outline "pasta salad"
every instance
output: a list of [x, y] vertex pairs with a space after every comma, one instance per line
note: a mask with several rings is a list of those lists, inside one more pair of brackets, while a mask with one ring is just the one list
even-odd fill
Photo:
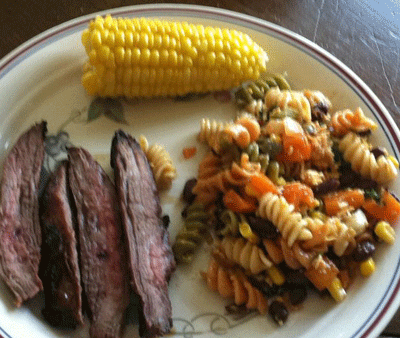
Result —
[[367, 277], [375, 271], [374, 252], [379, 243], [393, 244], [395, 240], [394, 227], [400, 215], [400, 203], [390, 191], [390, 184], [398, 175], [399, 162], [384, 148], [369, 143], [369, 137], [377, 128], [377, 124], [365, 115], [360, 107], [335, 111], [328, 97], [316, 90], [292, 90], [284, 77], [278, 75], [243, 84], [233, 95], [238, 109], [237, 117], [231, 121], [216, 121], [205, 118], [201, 121], [198, 140], [207, 146], [209, 151], [199, 164], [197, 176], [187, 181], [182, 195], [187, 205], [183, 212], [184, 226], [177, 235], [173, 248], [176, 262], [187, 265], [195, 258], [197, 249], [206, 239], [212, 246], [209, 268], [201, 272], [207, 287], [233, 302], [228, 311], [257, 311], [262, 314], [268, 313], [278, 325], [284, 324], [290, 311], [304, 302], [310, 290], [329, 295], [337, 302], [343, 301], [357, 275]]

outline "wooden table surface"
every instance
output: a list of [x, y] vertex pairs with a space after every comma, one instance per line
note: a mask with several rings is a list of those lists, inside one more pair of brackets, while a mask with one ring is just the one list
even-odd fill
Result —
[[[307, 38], [327, 50], [352, 69], [375, 93], [387, 108], [399, 126], [400, 123], [400, 0], [251, 0], [200, 0], [198, 1], [172, 1], [178, 3], [204, 5], [227, 9], [251, 15], [283, 26]], [[162, 3], [158, 1], [98, 0], [3, 0], [0, 4], [0, 59], [22, 43], [47, 29], [71, 19], [98, 11], [123, 6], [139, 4]], [[381, 337], [400, 337], [400, 311], [398, 311], [383, 333]]]

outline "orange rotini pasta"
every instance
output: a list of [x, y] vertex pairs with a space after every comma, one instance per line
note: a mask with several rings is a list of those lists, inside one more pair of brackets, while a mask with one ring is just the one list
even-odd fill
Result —
[[350, 132], [361, 133], [365, 133], [369, 131], [377, 130], [377, 124], [370, 118], [366, 117], [360, 106], [353, 111], [347, 109], [335, 112], [331, 117], [330, 126], [333, 130], [334, 136], [343, 136]]
[[233, 122], [228, 123], [220, 122], [214, 120], [212, 121], [206, 118], [202, 120], [200, 131], [198, 137], [199, 141], [207, 143], [217, 154], [224, 150], [220, 148], [227, 148], [231, 144], [235, 144], [242, 149], [246, 148], [250, 143], [257, 140], [260, 135], [260, 126], [256, 118], [250, 114], [246, 113], [242, 114]]
[[250, 177], [260, 172], [261, 167], [259, 163], [253, 163], [249, 162], [248, 155], [243, 153], [240, 163], [233, 162], [231, 168], [227, 169], [223, 169], [217, 172], [213, 175], [206, 177], [199, 177], [196, 185], [193, 189], [193, 193], [197, 194], [202, 191], [208, 190], [209, 191], [217, 191], [224, 192], [228, 191], [231, 187], [244, 186]]
[[222, 296], [226, 298], [233, 298], [236, 305], [244, 305], [249, 309], [256, 309], [262, 314], [266, 313], [268, 309], [268, 302], [261, 292], [248, 281], [244, 274], [239, 271], [223, 267], [214, 259], [212, 259], [209, 264], [208, 270], [202, 273], [203, 278], [206, 280], [207, 285], [211, 290], [216, 291]]

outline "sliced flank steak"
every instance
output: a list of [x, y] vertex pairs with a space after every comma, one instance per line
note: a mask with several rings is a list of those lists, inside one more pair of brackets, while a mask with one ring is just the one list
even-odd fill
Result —
[[129, 135], [122, 131], [117, 131], [113, 139], [111, 153], [111, 160], [115, 176], [115, 181], [125, 235], [127, 243], [131, 276], [131, 284], [141, 300], [142, 310], [142, 318], [139, 328], [140, 336], [155, 337], [169, 333], [172, 326], [172, 311], [168, 291], [168, 281], [175, 267], [175, 263], [169, 240], [168, 230], [164, 227], [161, 215], [161, 207], [157, 189], [151, 169], [146, 157], [137, 141]]
[[19, 307], [25, 301], [34, 297], [38, 292], [42, 290], [43, 286], [38, 274], [40, 261], [41, 231], [39, 216], [39, 182], [44, 156], [44, 142], [47, 129], [45, 121], [34, 125], [21, 135], [5, 159], [3, 169], [3, 175], [0, 187], [0, 196], [1, 200], [0, 211], [0, 276], [15, 296], [15, 304]]
[[124, 318], [126, 309], [129, 303], [129, 276], [124, 255], [125, 251], [122, 239], [122, 232], [114, 185], [102, 168], [87, 151], [81, 148], [69, 148], [68, 152], [70, 161], [69, 172], [70, 185], [76, 210], [81, 267], [81, 275], [85, 297], [88, 303], [91, 326], [89, 331], [92, 338], [108, 338], [121, 337], [123, 329]]
[[82, 292], [76, 239], [73, 214], [70, 204], [67, 174], [68, 172], [68, 162], [64, 160], [50, 177], [41, 199], [40, 208], [41, 220], [43, 236], [42, 253], [42, 259], [40, 267], [40, 276], [43, 282], [45, 299], [45, 307], [42, 311], [45, 318], [51, 325], [66, 328], [74, 328], [83, 323], [82, 308]]

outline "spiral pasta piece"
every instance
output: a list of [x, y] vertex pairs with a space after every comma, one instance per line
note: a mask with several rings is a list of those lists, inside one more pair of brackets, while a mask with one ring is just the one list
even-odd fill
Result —
[[250, 114], [256, 117], [257, 118], [259, 118], [262, 113], [265, 109], [265, 105], [263, 101], [264, 100], [259, 99], [257, 100], [253, 100], [248, 103], [244, 108], [245, 111]]
[[198, 168], [198, 178], [207, 178], [211, 177], [215, 175], [222, 169], [222, 165], [223, 163], [220, 157], [216, 155], [211, 151], [210, 151], [201, 161]]
[[212, 148], [216, 153], [220, 153], [221, 141], [221, 134], [225, 129], [228, 123], [220, 122], [215, 120], [211, 120], [207, 118], [203, 118], [200, 127], [200, 131], [198, 135], [198, 139], [200, 142], [208, 144], [208, 146]]
[[239, 233], [239, 221], [238, 217], [232, 210], [228, 209], [224, 209], [221, 213], [219, 217], [222, 222], [223, 222], [224, 226], [218, 233], [223, 236], [230, 235], [235, 235]]
[[231, 188], [235, 186], [242, 186], [246, 184], [251, 176], [259, 173], [261, 169], [261, 165], [258, 163], [254, 163], [250, 162], [247, 154], [242, 154], [240, 164], [233, 162], [231, 168], [219, 171], [214, 175], [209, 177], [199, 178], [195, 186], [192, 191], [195, 195], [205, 190], [210, 191], [217, 191], [226, 192]]
[[261, 248], [245, 239], [240, 237], [238, 238], [227, 236], [222, 239], [219, 248], [223, 252], [227, 259], [239, 265], [252, 274], [257, 274], [263, 271], [272, 266], [272, 262], [268, 259]]
[[172, 181], [176, 178], [177, 172], [172, 160], [169, 154], [163, 146], [156, 144], [149, 146], [146, 136], [141, 135], [139, 139], [139, 143], [147, 158], [151, 167], [158, 190], [161, 191], [169, 189], [172, 185]]
[[256, 309], [262, 314], [266, 313], [268, 309], [268, 304], [267, 300], [259, 290], [253, 286], [241, 272], [223, 267], [214, 259], [211, 259], [207, 272], [203, 272], [202, 275], [210, 289], [217, 292], [225, 298], [233, 298], [236, 305], [244, 305], [249, 309]]
[[284, 260], [284, 258], [281, 246], [281, 241], [279, 240], [263, 239], [262, 242], [266, 251], [268, 254], [272, 262], [276, 265], [281, 264]]
[[324, 109], [327, 111], [331, 108], [332, 105], [329, 99], [320, 91], [314, 90], [309, 90], [307, 89], [303, 91], [304, 96], [307, 98], [310, 104], [311, 109], [316, 108], [316, 107]]
[[[250, 142], [252, 142], [257, 141], [260, 136], [261, 132], [260, 124], [259, 123], [256, 118], [252, 115], [247, 113], [241, 113], [235, 121], [235, 125], [240, 125], [246, 128], [246, 129], [249, 134], [250, 138]], [[244, 146], [240, 148], [244, 148], [247, 146]]]
[[249, 156], [249, 160], [252, 162], [256, 162], [260, 163], [261, 167], [261, 172], [265, 173], [268, 167], [269, 163], [269, 155], [260, 153], [260, 149], [259, 145], [255, 142], [253, 142], [249, 144], [249, 146], [243, 151]]
[[235, 122], [225, 123], [212, 120], [206, 118], [202, 119], [200, 129], [198, 136], [199, 141], [206, 143], [217, 153], [221, 153], [221, 147], [226, 147], [227, 144], [235, 144], [244, 150], [251, 142], [258, 140], [260, 133], [260, 126], [256, 118], [250, 114], [244, 113], [237, 118]]
[[276, 107], [283, 111], [288, 110], [294, 110], [297, 114], [296, 119], [301, 122], [311, 122], [311, 110], [310, 103], [306, 97], [302, 92], [297, 91], [285, 90], [281, 90], [277, 87], [271, 89], [267, 92], [265, 97], [266, 107], [267, 111], [268, 111]]
[[186, 209], [186, 215], [183, 227], [179, 232], [172, 247], [175, 259], [179, 263], [188, 263], [192, 261], [196, 250], [200, 246], [204, 239], [204, 235], [206, 231], [206, 222], [208, 218], [208, 214], [206, 213], [202, 204], [194, 203]]
[[337, 136], [342, 136], [350, 132], [354, 132], [357, 133], [375, 130], [377, 129], [377, 124], [370, 118], [366, 117], [364, 113], [359, 106], [356, 110], [352, 111], [349, 109], [338, 111], [333, 114], [331, 118], [330, 125], [333, 130], [333, 133]]
[[290, 248], [296, 240], [308, 240], [312, 238], [312, 234], [307, 227], [307, 224], [299, 212], [294, 212], [294, 206], [289, 204], [284, 197], [276, 195], [272, 193], [266, 193], [260, 200], [257, 212], [260, 217], [270, 220], [278, 229], [281, 233], [283, 238], [288, 242]]
[[393, 162], [386, 156], [382, 155], [376, 159], [374, 155], [370, 150], [369, 144], [357, 135], [351, 132], [346, 135], [339, 143], [339, 149], [343, 154], [344, 159], [350, 163], [353, 170], [365, 177], [370, 178], [380, 184], [387, 184], [395, 178], [397, 177], [398, 171]]

